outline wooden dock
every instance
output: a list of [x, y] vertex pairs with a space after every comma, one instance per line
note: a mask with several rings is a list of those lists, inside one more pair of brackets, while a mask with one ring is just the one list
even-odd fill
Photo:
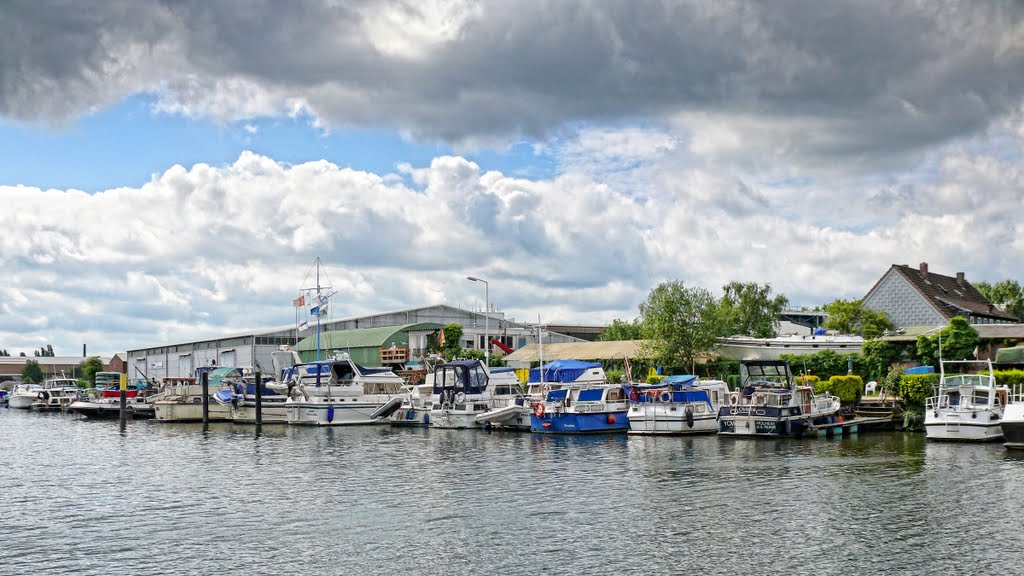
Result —
[[815, 425], [809, 426], [805, 433], [806, 436], [819, 436], [823, 435], [827, 436], [855, 434], [867, 427], [870, 428], [890, 426], [892, 422], [892, 416], [886, 416], [864, 417], [858, 416], [853, 418], [839, 422]]

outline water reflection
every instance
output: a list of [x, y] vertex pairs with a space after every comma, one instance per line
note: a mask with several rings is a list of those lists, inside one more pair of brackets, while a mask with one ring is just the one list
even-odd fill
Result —
[[[761, 440], [709, 437], [562, 436], [378, 427], [316, 429], [271, 425], [256, 427], [216, 422], [208, 426], [135, 421], [121, 437], [116, 422], [93, 422], [72, 416], [0, 411], [0, 437], [5, 438], [0, 486], [7, 503], [0, 520], [5, 556], [0, 572], [16, 573], [370, 573], [656, 573], [845, 573], [1006, 572], [1023, 559], [1017, 519], [1024, 510], [1024, 453], [1006, 452], [999, 446], [928, 443], [920, 434], [868, 433], [845, 438]], [[966, 534], [975, 542], [1000, 542], [999, 555], [987, 546], [960, 546]]]

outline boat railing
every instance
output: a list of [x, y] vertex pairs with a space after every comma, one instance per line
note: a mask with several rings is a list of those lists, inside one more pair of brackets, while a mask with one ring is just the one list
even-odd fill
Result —
[[1015, 384], [1013, 387], [1012, 392], [1010, 393], [1008, 401], [1011, 403], [1024, 402], [1024, 384]]
[[991, 398], [987, 392], [979, 391], [978, 393], [970, 395], [951, 394], [947, 393], [927, 398], [925, 404], [926, 411], [941, 409], [953, 409], [966, 412], [973, 412], [984, 411], [1004, 406], [1007, 400], [1004, 396], [998, 394]]

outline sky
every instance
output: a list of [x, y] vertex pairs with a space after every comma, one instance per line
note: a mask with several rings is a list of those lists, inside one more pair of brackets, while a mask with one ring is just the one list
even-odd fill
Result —
[[800, 307], [862, 297], [891, 265], [927, 262], [933, 272], [979, 280], [1021, 279], [1024, 256], [1024, 4], [1015, 2], [711, 1], [297, 0], [138, 2], [132, 0], [13, 0], [0, 21], [0, 347], [15, 355], [50, 344], [58, 355], [99, 354], [295, 323], [293, 302], [319, 257], [335, 294], [330, 316], [341, 318], [441, 303], [481, 309], [485, 290], [466, 276], [486, 278], [491, 306], [520, 321], [596, 323], [633, 318], [653, 286], [670, 279], [719, 294], [729, 281], [766, 283]]

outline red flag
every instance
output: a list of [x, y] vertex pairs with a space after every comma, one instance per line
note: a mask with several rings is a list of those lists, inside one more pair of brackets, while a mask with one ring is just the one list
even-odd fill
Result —
[[304, 306], [305, 304], [305, 297], [304, 295], [300, 295], [299, 297], [293, 300], [293, 306], [298, 307]]
[[445, 338], [444, 330], [442, 329], [441, 328], [437, 339], [439, 348], [444, 346]]

